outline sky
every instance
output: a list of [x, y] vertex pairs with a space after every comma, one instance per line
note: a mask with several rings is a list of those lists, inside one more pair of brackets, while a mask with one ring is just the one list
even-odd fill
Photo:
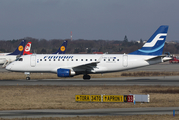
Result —
[[178, 13], [179, 9], [179, 0], [0, 0], [0, 40], [6, 40], [21, 39], [26, 37], [30, 37], [40, 39], [70, 39], [70, 35], [71, 31], [74, 40], [80, 39], [93, 40], [123, 40], [125, 35], [127, 36], [128, 40], [148, 40], [150, 37], [157, 29], [161, 25], [169, 25], [168, 35], [166, 41], [179, 41], [178, 35], [179, 33], [179, 17]]

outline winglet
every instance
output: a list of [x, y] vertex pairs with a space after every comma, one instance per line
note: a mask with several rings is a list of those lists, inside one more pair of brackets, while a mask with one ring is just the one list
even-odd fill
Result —
[[10, 55], [23, 55], [23, 51], [25, 46], [26, 40], [22, 40], [22, 41], [13, 53], [7, 54]]
[[63, 43], [55, 53], [52, 54], [65, 54], [68, 41], [64, 41]]
[[166, 38], [168, 29], [168, 26], [167, 25], [163, 25], [159, 27], [156, 31], [150, 38], [143, 46], [142, 48], [129, 54], [138, 55], [153, 55], [157, 56], [162, 55], [163, 50], [165, 43]]

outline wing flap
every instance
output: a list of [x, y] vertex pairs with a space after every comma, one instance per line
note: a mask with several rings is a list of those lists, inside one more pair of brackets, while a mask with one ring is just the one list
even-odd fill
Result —
[[92, 69], [98, 65], [96, 64], [100, 62], [98, 60], [97, 62], [93, 62], [81, 65], [73, 67], [73, 69], [81, 69], [90, 70], [94, 70]]
[[92, 70], [96, 67], [99, 62], [100, 64], [100, 62], [102, 59], [104, 55], [103, 53], [98, 59], [97, 61], [84, 64], [73, 67], [73, 69], [79, 69], [88, 70]]

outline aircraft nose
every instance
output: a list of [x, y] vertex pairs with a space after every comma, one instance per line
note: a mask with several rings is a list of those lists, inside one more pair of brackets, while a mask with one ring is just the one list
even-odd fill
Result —
[[12, 64], [8, 64], [10, 65], [7, 65], [5, 69], [7, 70], [11, 70], [12, 66]]

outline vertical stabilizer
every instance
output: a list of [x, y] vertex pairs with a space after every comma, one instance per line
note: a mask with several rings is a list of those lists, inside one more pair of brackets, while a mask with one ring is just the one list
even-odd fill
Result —
[[24, 55], [29, 55], [33, 53], [30, 53], [31, 46], [31, 42], [28, 42], [24, 49], [23, 54]]
[[163, 25], [159, 27], [156, 31], [150, 38], [143, 46], [142, 48], [129, 54], [138, 55], [156, 55], [154, 56], [162, 55], [163, 50], [165, 43], [166, 38], [168, 29], [168, 26], [167, 25]]
[[52, 54], [65, 54], [68, 41], [64, 41], [63, 43], [55, 53]]
[[13, 53], [7, 54], [10, 55], [23, 55], [24, 48], [25, 46], [26, 40], [22, 40], [22, 41]]

